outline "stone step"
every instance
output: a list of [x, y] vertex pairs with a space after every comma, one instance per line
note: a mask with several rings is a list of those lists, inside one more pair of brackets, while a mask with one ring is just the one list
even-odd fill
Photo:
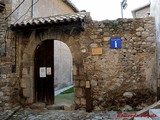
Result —
[[152, 118], [144, 117], [134, 117], [134, 119], [132, 120], [152, 120]]
[[48, 105], [45, 107], [49, 110], [64, 110], [64, 105]]
[[46, 107], [46, 105], [47, 104], [43, 103], [38, 102], [40, 103], [35, 103], [30, 106], [31, 109], [42, 109]]
[[55, 104], [51, 105], [47, 105], [44, 103], [35, 103], [31, 105], [30, 108], [33, 109], [42, 109], [55, 110], [64, 110], [64, 105], [53, 105]]
[[[150, 109], [149, 112], [150, 115], [153, 115], [152, 119], [155, 120], [160, 120], [160, 109]], [[156, 117], [154, 117], [155, 114]]]
[[75, 104], [68, 104], [64, 105], [64, 110], [68, 111], [72, 111], [75, 110], [76, 107]]

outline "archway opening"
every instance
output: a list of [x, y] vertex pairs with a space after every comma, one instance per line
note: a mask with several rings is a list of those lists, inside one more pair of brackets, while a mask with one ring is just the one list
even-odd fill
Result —
[[60, 41], [56, 40], [54, 40], [54, 79], [55, 97], [55, 104], [70, 104], [74, 102], [74, 97], [73, 80], [72, 74], [73, 70], [73, 61], [71, 52], [68, 46], [64, 43]]
[[70, 50], [68, 46], [64, 43], [60, 41], [56, 40], [46, 40], [42, 42], [36, 47], [34, 62], [35, 62], [35, 68], [34, 72], [35, 76], [35, 102], [43, 102], [47, 104], [70, 104], [74, 102], [74, 98], [73, 79], [72, 74], [73, 68], [73, 64], [72, 55]]

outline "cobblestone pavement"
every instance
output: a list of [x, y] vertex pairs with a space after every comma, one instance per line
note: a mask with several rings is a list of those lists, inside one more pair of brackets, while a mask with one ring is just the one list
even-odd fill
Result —
[[75, 111], [71, 111], [57, 110], [34, 110], [28, 108], [24, 109], [21, 109], [15, 113], [13, 114], [12, 110], [5, 113], [0, 113], [0, 120], [129, 120], [126, 118], [117, 118], [117, 112], [112, 111], [108, 112], [94, 112], [88, 113], [84, 111], [78, 111], [80, 110]]

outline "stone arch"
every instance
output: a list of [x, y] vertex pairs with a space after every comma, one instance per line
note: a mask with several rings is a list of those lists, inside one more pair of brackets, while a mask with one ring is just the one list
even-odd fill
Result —
[[[74, 37], [69, 35], [62, 32], [56, 32], [50, 29], [46, 30], [44, 30], [41, 32], [37, 34], [36, 32], [37, 32], [36, 30], [32, 31], [32, 32], [29, 38], [28, 37], [29, 41], [24, 50], [22, 54], [22, 64], [21, 62], [22, 70], [22, 74], [21, 85], [23, 96], [25, 99], [25, 103], [33, 103], [34, 101], [34, 56], [36, 48], [42, 41], [49, 40], [58, 40], [63, 42], [66, 43], [70, 50], [73, 58], [73, 64], [74, 68], [76, 68], [73, 73], [73, 81], [79, 80], [78, 81], [79, 83], [78, 88], [80, 84], [80, 80], [84, 79], [85, 78], [80, 79], [77, 77], [75, 76], [82, 76], [82, 72], [81, 74], [78, 72], [83, 71], [81, 66], [80, 68], [80, 64], [82, 64], [82, 60], [80, 48], [80, 45], [77, 39], [76, 41]], [[78, 95], [78, 97], [83, 97], [83, 100], [84, 102], [85, 97], [84, 92], [85, 94], [84, 90], [81, 90], [81, 93], [77, 93]], [[80, 90], [75, 88], [75, 91], [79, 91]], [[83, 106], [86, 104], [83, 102]], [[74, 84], [76, 83], [75, 81]], [[74, 86], [75, 87], [78, 85]], [[77, 103], [80, 104], [82, 103]]]
[[69, 48], [65, 43], [58, 40], [54, 40], [54, 87], [55, 91], [69, 86], [73, 85], [73, 58], [71, 52]]

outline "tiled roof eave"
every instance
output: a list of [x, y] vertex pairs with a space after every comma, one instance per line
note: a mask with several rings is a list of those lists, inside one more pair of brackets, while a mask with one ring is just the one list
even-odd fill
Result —
[[37, 26], [51, 24], [56, 24], [65, 23], [69, 23], [79, 21], [85, 20], [83, 19], [85, 18], [87, 13], [75, 13], [77, 14], [73, 14], [59, 15], [47, 17], [36, 18], [28, 20], [22, 21], [24, 22], [16, 23], [11, 25], [11, 28], [25, 27], [29, 26], [27, 27]]

